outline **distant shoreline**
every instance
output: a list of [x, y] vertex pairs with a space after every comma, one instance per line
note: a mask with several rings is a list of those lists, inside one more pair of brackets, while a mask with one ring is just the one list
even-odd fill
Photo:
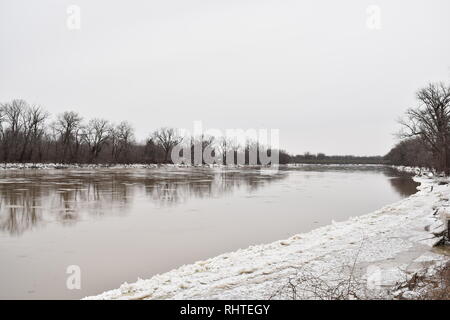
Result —
[[[0, 170], [13, 170], [36, 169], [38, 170], [45, 169], [118, 169], [134, 168], [138, 169], [166, 167], [188, 168], [192, 167], [217, 168], [269, 168], [272, 166], [252, 165], [245, 164], [243, 165], [223, 165], [219, 164], [209, 165], [201, 165], [167, 164], [160, 163], [148, 164], [135, 163], [129, 164], [97, 163], [99, 164], [77, 163], [70, 164], [58, 163], [0, 163]], [[279, 164], [278, 167], [299, 167], [315, 165], [326, 166], [388, 166], [395, 167], [389, 164], [361, 163], [290, 163], [286, 164]]]

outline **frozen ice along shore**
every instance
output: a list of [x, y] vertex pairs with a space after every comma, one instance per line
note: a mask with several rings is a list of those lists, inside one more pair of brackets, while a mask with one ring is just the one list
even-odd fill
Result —
[[155, 168], [162, 165], [152, 164], [84, 164], [80, 163], [80, 164], [48, 163], [0, 163], [0, 170], [11, 170], [34, 169], [38, 169], [42, 170], [47, 169], [96, 169], [109, 168], [114, 169], [119, 168], [138, 168], [136, 169], [145, 168]]
[[[124, 283], [117, 289], [84, 299], [265, 299], [318, 298], [318, 285], [334, 288], [345, 279], [358, 279], [358, 284], [355, 288], [355, 292], [380, 298], [392, 298], [392, 289], [398, 283], [402, 283], [417, 272], [432, 269], [448, 261], [450, 257], [436, 250], [432, 247], [441, 240], [445, 228], [444, 217], [449, 211], [450, 186], [447, 180], [425, 176], [415, 176], [415, 180], [421, 183], [416, 194], [366, 215], [355, 217], [343, 222], [334, 222], [330, 225], [313, 230], [307, 233], [295, 235], [288, 239], [263, 245], [258, 245], [228, 253], [203, 261], [199, 261], [153, 277], [147, 280], [140, 279], [132, 284]], [[299, 279], [308, 279], [306, 285], [311, 287], [293, 290], [293, 283]], [[303, 285], [300, 280], [296, 285]], [[317, 288], [312, 292], [312, 287]]]

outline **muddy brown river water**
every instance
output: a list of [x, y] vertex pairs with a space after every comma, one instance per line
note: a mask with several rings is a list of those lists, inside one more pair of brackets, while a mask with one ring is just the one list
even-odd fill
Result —
[[[282, 168], [277, 172], [252, 168], [194, 168], [13, 170], [0, 172], [0, 299], [74, 299], [99, 293], [117, 287], [125, 281], [131, 282], [173, 269], [179, 266], [251, 245], [275, 241], [331, 223], [373, 211], [385, 205], [399, 200], [415, 192], [417, 184], [408, 176], [400, 174], [387, 167], [375, 166], [306, 166], [294, 168]], [[68, 277], [67, 268], [72, 265], [80, 266], [81, 274], [81, 289], [67, 289], [66, 282]]]

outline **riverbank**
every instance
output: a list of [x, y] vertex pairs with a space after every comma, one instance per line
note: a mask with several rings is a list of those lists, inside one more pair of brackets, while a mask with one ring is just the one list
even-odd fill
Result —
[[132, 284], [124, 283], [118, 288], [86, 299], [269, 299], [320, 298], [349, 298], [393, 298], [398, 296], [400, 290], [403, 297], [414, 297], [414, 289], [402, 288], [401, 285], [420, 272], [433, 273], [450, 260], [447, 253], [433, 247], [442, 240], [442, 235], [445, 228], [442, 217], [449, 209], [450, 188], [447, 180], [422, 175], [414, 178], [420, 185], [416, 194], [366, 215], [355, 217], [343, 222], [337, 222], [288, 239], [263, 245], [252, 246], [182, 267]]
[[145, 168], [155, 168], [159, 166], [163, 166], [164, 164], [109, 164], [81, 164], [75, 163], [76, 164], [53, 163], [0, 163], [0, 170], [13, 170], [36, 169], [40, 170], [49, 169], [96, 169], [109, 168], [113, 169], [122, 168], [138, 168], [136, 169]]
[[[159, 164], [151, 163], [147, 164], [137, 163], [126, 164], [104, 163], [93, 164], [85, 163], [74, 163], [70, 164], [62, 163], [0, 163], [0, 170], [14, 170], [35, 169], [39, 170], [50, 169], [128, 169], [126, 168], [135, 169], [142, 169], [164, 167], [192, 167], [191, 165], [185, 164], [165, 164], [161, 163]], [[345, 164], [329, 163], [325, 164], [303, 163], [292, 163], [288, 164], [281, 164], [280, 167], [297, 168], [305, 168], [318, 166], [329, 167], [374, 167], [387, 166], [383, 164]], [[216, 164], [212, 165], [202, 165], [198, 167], [265, 167], [269, 168], [272, 166], [234, 165], [227, 165]]]

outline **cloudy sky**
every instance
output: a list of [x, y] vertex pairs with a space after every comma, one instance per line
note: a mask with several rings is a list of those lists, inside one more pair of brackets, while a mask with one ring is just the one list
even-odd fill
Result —
[[[103, 117], [116, 122], [127, 119], [135, 126], [137, 137], [143, 139], [158, 126], [171, 126], [190, 129], [194, 120], [201, 120], [205, 128], [279, 128], [281, 146], [293, 153], [322, 152], [329, 154], [385, 154], [396, 141], [393, 135], [398, 129], [396, 120], [406, 108], [415, 104], [414, 95], [417, 89], [432, 81], [450, 82], [450, 0], [407, 0], [385, 1], [345, 0], [341, 1], [325, 0], [298, 1], [288, 0], [202, 0], [126, 1], [0, 0], [0, 102], [22, 97], [31, 103], [41, 105], [54, 114], [67, 110], [79, 111], [85, 118]], [[80, 28], [76, 29], [76, 11], [66, 12], [70, 4], [80, 8]]]

